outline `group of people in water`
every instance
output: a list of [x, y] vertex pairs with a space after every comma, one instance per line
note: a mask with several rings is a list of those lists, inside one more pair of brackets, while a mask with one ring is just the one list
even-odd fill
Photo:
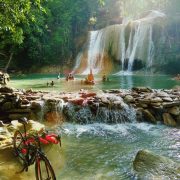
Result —
[[[93, 72], [92, 74], [92, 69], [90, 69], [90, 72], [85, 79], [84, 83], [87, 84], [91, 84], [91, 85], [95, 84], [94, 77]], [[109, 81], [109, 78], [104, 74], [103, 73], [102, 80], [104, 82]]]
[[[86, 80], [81, 80], [81, 84], [94, 85], [95, 83], [94, 75], [93, 74], [92, 69], [90, 69], [90, 72], [85, 79]], [[72, 73], [69, 73], [65, 78], [66, 81], [70, 81], [75, 79]], [[103, 73], [102, 80], [104, 82], [109, 81], [109, 78], [104, 74]], [[51, 86], [52, 88], [55, 84], [55, 82], [53, 81], [49, 82], [47, 82], [47, 87]], [[61, 79], [61, 74], [59, 73], [57, 77], [57, 79]]]
[[51, 86], [52, 87], [53, 87], [55, 83], [53, 82], [55, 81], [50, 81], [52, 82], [47, 82], [47, 87]]
[[173, 78], [176, 80], [180, 81], [180, 74], [178, 74]]

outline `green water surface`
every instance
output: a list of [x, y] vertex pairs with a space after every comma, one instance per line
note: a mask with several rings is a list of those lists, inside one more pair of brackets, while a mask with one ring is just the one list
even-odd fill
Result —
[[[87, 89], [97, 91], [95, 90], [108, 89], [128, 89], [134, 87], [141, 86], [145, 86], [156, 89], [168, 89], [173, 88], [180, 85], [180, 81], [174, 80], [173, 77], [166, 75], [133, 75], [118, 76], [112, 75], [109, 76], [109, 81], [107, 82], [102, 82], [101, 77], [102, 76], [95, 76], [95, 85], [86, 85], [81, 81], [85, 79], [85, 76], [75, 76], [75, 80], [73, 81], [69, 81], [67, 82], [63, 76], [59, 79], [57, 79], [57, 75], [49, 74], [27, 74], [29, 75], [13, 76], [9, 84], [11, 86], [21, 89], [29, 89], [31, 88], [36, 90], [49, 91], [77, 91], [81, 89]], [[51, 83], [49, 82], [54, 81], [55, 84], [52, 88], [51, 86], [47, 87], [47, 82]]]
[[[85, 125], [69, 124], [65, 123], [62, 127], [56, 126], [58, 132], [62, 134], [62, 148], [56, 147], [51, 149], [46, 153], [53, 166], [58, 180], [126, 180], [139, 179], [137, 175], [133, 170], [132, 163], [138, 150], [143, 149], [148, 149], [160, 155], [164, 155], [176, 161], [180, 162], [180, 129], [176, 128], [167, 127], [163, 125], [154, 125], [143, 123], [132, 122], [132, 123], [108, 125], [109, 124], [97, 124], [99, 123]], [[167, 89], [172, 88], [180, 84], [179, 82], [172, 79], [172, 77], [160, 75], [150, 76], [130, 75], [132, 76], [109, 76], [110, 81], [104, 83], [101, 81], [101, 77], [95, 77], [97, 83], [93, 86], [89, 86], [81, 84], [81, 80], [84, 79], [84, 76], [77, 76], [75, 81], [66, 82], [63, 76], [59, 81], [55, 75], [43, 75], [33, 74], [19, 77], [13, 77], [9, 85], [22, 89], [28, 89], [32, 88], [37, 90], [50, 91], [76, 91], [82, 88], [87, 89], [94, 90], [122, 88], [127, 89], [136, 86], [147, 86], [153, 88]], [[30, 168], [29, 172], [25, 172], [21, 174], [15, 173], [20, 169], [21, 165], [11, 152], [2, 152], [0, 155], [0, 180], [31, 180], [35, 179], [34, 172], [34, 165]], [[47, 87], [46, 83], [53, 80], [55, 83], [55, 87]], [[143, 179], [152, 179], [147, 176]], [[168, 177], [163, 177], [164, 179], [168, 179]]]

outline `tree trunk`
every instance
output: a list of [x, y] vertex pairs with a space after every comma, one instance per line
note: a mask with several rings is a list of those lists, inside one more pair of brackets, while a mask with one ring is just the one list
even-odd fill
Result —
[[14, 53], [12, 51], [9, 57], [9, 59], [5, 67], [5, 71], [7, 71], [7, 69], [8, 69], [12, 59]]
[[7, 57], [5, 54], [0, 52], [0, 56], [1, 55], [5, 57]]

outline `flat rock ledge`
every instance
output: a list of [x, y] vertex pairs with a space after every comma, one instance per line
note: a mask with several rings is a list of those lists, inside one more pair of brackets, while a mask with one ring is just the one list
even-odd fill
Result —
[[157, 90], [144, 87], [138, 87], [127, 90], [118, 89], [112, 90], [107, 90], [95, 93], [96, 92], [89, 92], [85, 90], [81, 90], [75, 93], [69, 93], [65, 92], [57, 93], [53, 93], [29, 90], [19, 90], [9, 87], [0, 87], [0, 120], [6, 123], [21, 117], [27, 117], [28, 119], [54, 121], [75, 121], [78, 123], [91, 123], [95, 121], [103, 121], [107, 123], [112, 123], [132, 121], [132, 119], [140, 122], [145, 121], [156, 124], [160, 122], [169, 126], [180, 126], [180, 89], [162, 90]]
[[133, 168], [134, 170], [137, 174], [140, 179], [145, 179], [149, 180], [154, 179], [180, 179], [180, 163], [174, 161], [169, 158], [162, 156], [156, 154], [150, 151], [146, 150], [140, 150], [137, 154], [133, 162]]
[[[0, 122], [1, 123], [0, 132], [0, 151], [4, 150], [5, 149], [11, 149], [13, 146], [13, 140], [14, 132], [17, 130], [23, 130], [23, 125], [16, 120], [12, 120], [10, 124], [2, 124], [2, 122]], [[28, 124], [27, 126], [26, 124], [27, 132], [32, 134], [37, 133], [43, 132], [45, 130], [45, 126], [42, 124], [38, 122], [32, 121], [34, 120], [30, 120], [29, 119]]]

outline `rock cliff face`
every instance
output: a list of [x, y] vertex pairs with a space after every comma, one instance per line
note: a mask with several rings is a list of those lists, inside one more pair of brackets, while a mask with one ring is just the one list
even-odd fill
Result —
[[[82, 52], [80, 52], [76, 60], [76, 64], [74, 68], [75, 73], [83, 74], [87, 74], [90, 68], [93, 69], [95, 74], [102, 73], [107, 72], [105, 73], [124, 71], [133, 71], [140, 70], [152, 72], [155, 71], [163, 71], [169, 73], [178, 73], [180, 70], [176, 65], [178, 65], [179, 55], [178, 48], [180, 48], [178, 41], [180, 36], [180, 32], [179, 28], [180, 24], [177, 20], [171, 21], [170, 18], [161, 12], [155, 11], [150, 11], [144, 16], [135, 20], [123, 22], [124, 21], [117, 20], [112, 23], [107, 24], [104, 28], [96, 30], [90, 31], [88, 40], [86, 43], [86, 48], [84, 48]], [[176, 27], [176, 32], [172, 29]]]

